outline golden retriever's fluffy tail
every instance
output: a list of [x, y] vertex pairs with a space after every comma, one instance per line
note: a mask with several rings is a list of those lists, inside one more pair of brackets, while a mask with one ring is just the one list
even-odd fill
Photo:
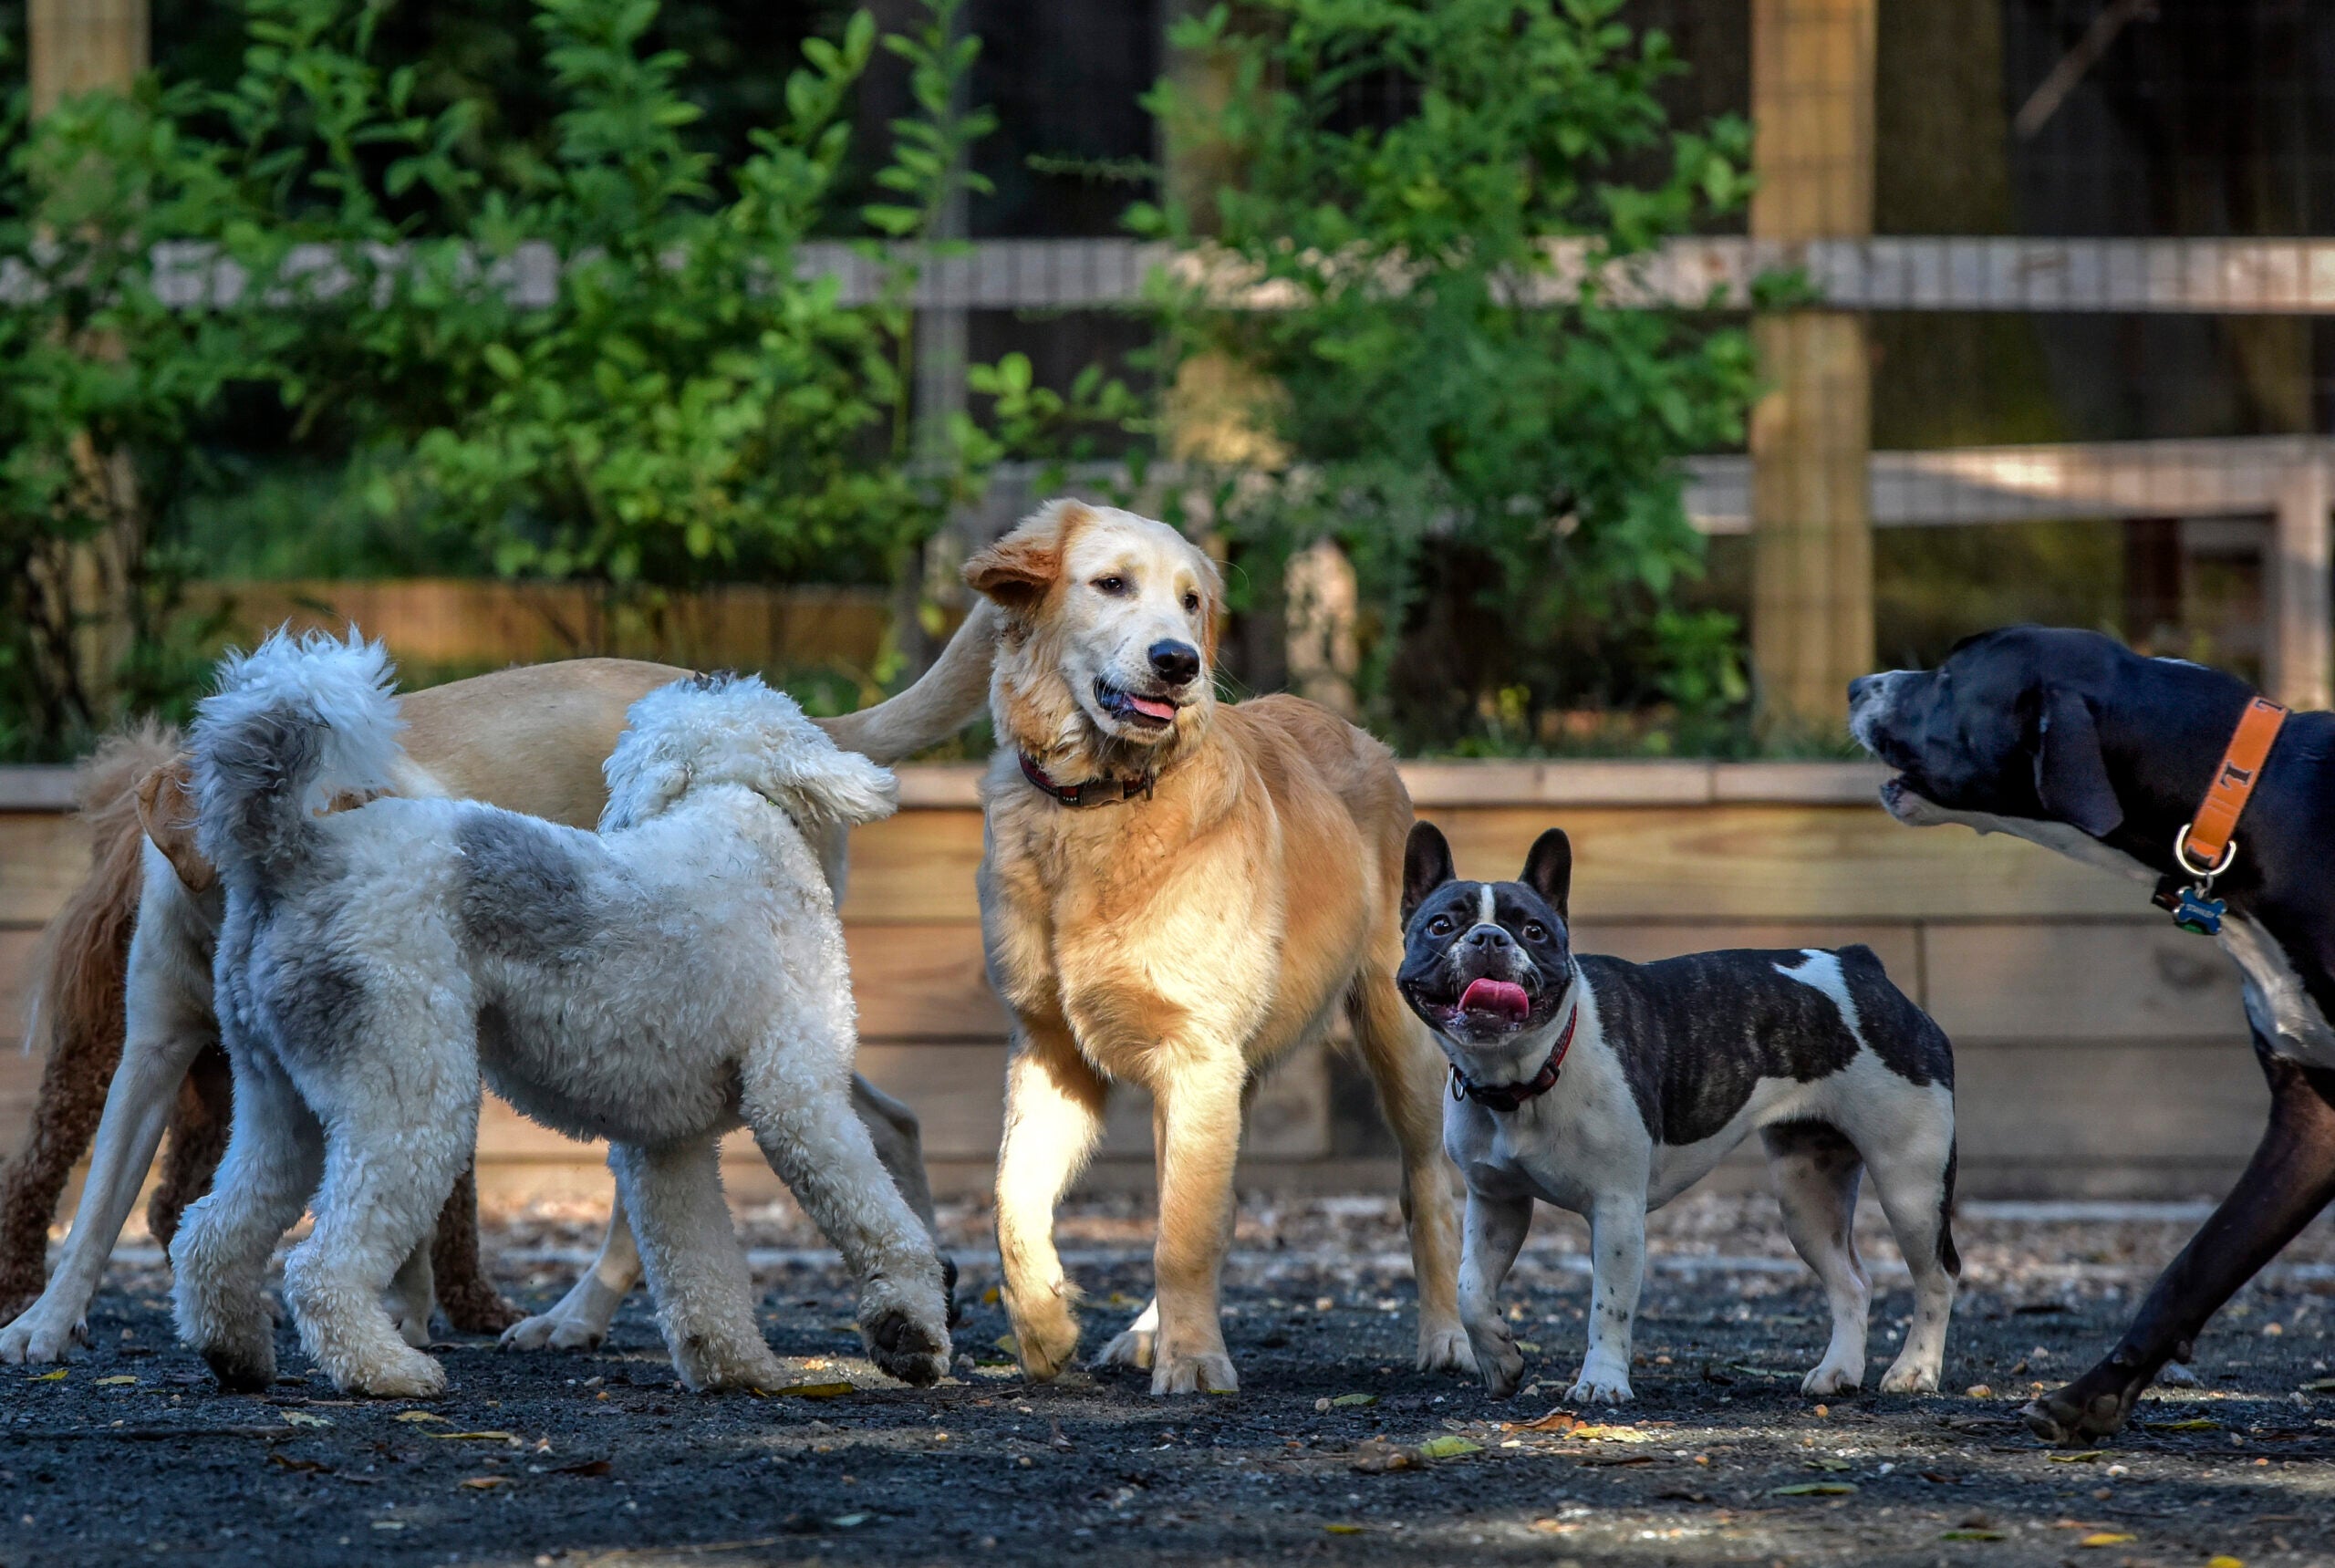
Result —
[[986, 709], [1001, 618], [996, 607], [986, 599], [979, 599], [930, 669], [908, 689], [876, 705], [850, 714], [814, 721], [838, 746], [885, 764], [898, 763], [951, 736]]
[[79, 813], [91, 839], [92, 871], [71, 894], [46, 929], [32, 968], [33, 988], [26, 1008], [26, 1050], [41, 1050], [55, 1043], [107, 1037], [117, 1053], [120, 1047], [128, 950], [142, 889], [142, 834], [137, 792], [144, 778], [176, 757], [182, 743], [177, 730], [150, 720], [105, 740], [83, 764], [76, 784]]

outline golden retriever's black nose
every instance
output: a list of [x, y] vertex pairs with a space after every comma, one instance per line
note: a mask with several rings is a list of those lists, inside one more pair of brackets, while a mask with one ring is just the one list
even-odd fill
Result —
[[1164, 639], [1153, 644], [1147, 650], [1148, 660], [1153, 670], [1162, 680], [1173, 685], [1180, 685], [1194, 679], [1200, 670], [1200, 656], [1196, 649], [1181, 641]]

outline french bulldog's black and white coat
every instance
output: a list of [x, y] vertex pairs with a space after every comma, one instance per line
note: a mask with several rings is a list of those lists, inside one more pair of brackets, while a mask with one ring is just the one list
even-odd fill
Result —
[[[1853, 1245], [1852, 1216], [1861, 1170], [1867, 1169], [1914, 1276], [1916, 1311], [1903, 1348], [1880, 1385], [1887, 1393], [1935, 1390], [1959, 1263], [1948, 1227], [1955, 1165], [1952, 1048], [1939, 1027], [1890, 982], [1870, 949], [1715, 951], [1642, 965], [1571, 951], [1566, 921], [1572, 851], [1561, 829], [1541, 836], [1517, 882], [1459, 881], [1444, 836], [1422, 822], [1408, 838], [1404, 896], [1406, 948], [1397, 986], [1436, 1034], [1455, 1070], [1444, 1140], [1468, 1189], [1459, 1311], [1491, 1393], [1511, 1394], [1524, 1367], [1496, 1297], [1527, 1235], [1537, 1198], [1584, 1216], [1591, 1225], [1593, 1276], [1588, 1352], [1571, 1399], [1617, 1403], [1630, 1398], [1631, 1339], [1645, 1264], [1645, 1215], [1686, 1189], [1753, 1130], [1764, 1139], [1790, 1240], [1825, 1287], [1833, 1324], [1828, 1351], [1802, 1384], [1811, 1394], [1853, 1390], [1863, 1382], [1871, 1286]], [[1554, 1082], [1531, 1091], [1561, 1052]]]
[[[1965, 639], [1935, 670], [1884, 671], [1851, 683], [1851, 732], [1897, 773], [1882, 790], [1891, 815], [1914, 826], [1955, 823], [2022, 836], [2080, 860], [2153, 881], [2174, 873], [2174, 845], [2205, 795], [2253, 691], [2238, 678], [2183, 660], [2143, 657], [2093, 631], [2015, 626]], [[2273, 1103], [2265, 1136], [2241, 1179], [2149, 1293], [2116, 1347], [2072, 1384], [2036, 1399], [2023, 1414], [2038, 1435], [2070, 1445], [2095, 1441], [2120, 1429], [2138, 1397], [2172, 1361], [2187, 1361], [2195, 1338], [2216, 1310], [2335, 1197], [2335, 714], [2296, 712], [2277, 738], [2236, 829], [2236, 856], [2211, 889], [2227, 907], [2217, 939], [2243, 973], [2246, 1013]]]

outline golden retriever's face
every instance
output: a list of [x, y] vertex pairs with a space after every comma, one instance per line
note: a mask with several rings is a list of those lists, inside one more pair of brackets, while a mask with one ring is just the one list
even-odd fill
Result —
[[1054, 752], [1094, 740], [1153, 750], [1205, 724], [1213, 703], [1213, 618], [1220, 590], [1214, 564], [1172, 527], [1130, 513], [1062, 501], [1038, 513], [967, 564], [967, 580], [1009, 612], [1009, 632], [999, 652], [998, 677], [1018, 743]]

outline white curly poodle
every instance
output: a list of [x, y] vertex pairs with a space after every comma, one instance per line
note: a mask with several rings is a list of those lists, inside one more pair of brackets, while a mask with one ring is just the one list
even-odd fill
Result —
[[348, 636], [276, 637], [227, 663], [194, 728], [199, 845], [221, 871], [227, 907], [216, 956], [217, 1006], [234, 1071], [234, 1133], [212, 1193], [191, 1209], [172, 1248], [178, 1329], [230, 1389], [265, 1387], [275, 1368], [262, 1272], [274, 1244], [307, 1205], [316, 1226], [285, 1265], [285, 1293], [307, 1350], [342, 1391], [413, 1397], [442, 1391], [442, 1367], [402, 1339], [381, 1300], [393, 1274], [428, 1231], [473, 1147], [481, 1075], [527, 1116], [576, 1137], [606, 1137], [673, 1360], [691, 1388], [771, 1386], [782, 1372], [755, 1324], [750, 1282], [720, 1189], [715, 1139], [742, 1119], [776, 1172], [863, 1282], [858, 1319], [871, 1355], [892, 1376], [929, 1384], [944, 1372], [948, 1350], [941, 1265], [929, 1238], [883, 1169], [849, 1102], [856, 1026], [842, 932], [813, 843], [831, 830], [889, 815], [897, 786], [889, 772], [830, 742], [789, 698], [748, 676], [680, 681], [640, 699], [607, 766], [611, 796], [597, 836], [473, 802], [384, 797], [400, 727], [385, 650]]

